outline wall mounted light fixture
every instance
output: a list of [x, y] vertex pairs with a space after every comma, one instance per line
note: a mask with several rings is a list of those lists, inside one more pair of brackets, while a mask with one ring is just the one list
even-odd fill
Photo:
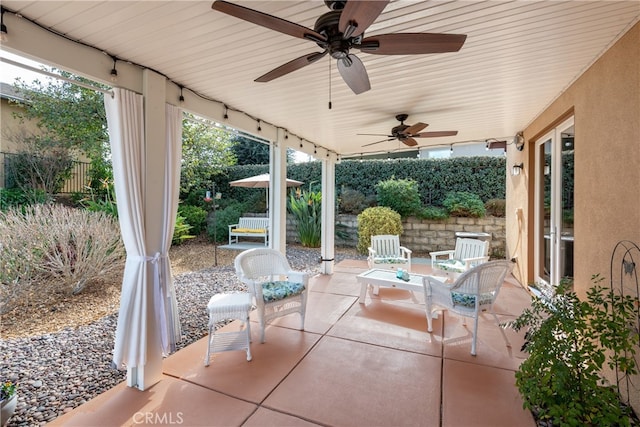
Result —
[[515, 135], [513, 143], [518, 151], [523, 151], [525, 143], [524, 139], [523, 134], [522, 132], [519, 132]]
[[523, 163], [519, 163], [512, 166], [511, 174], [514, 176], [520, 175], [522, 170], [523, 170], [524, 165]]

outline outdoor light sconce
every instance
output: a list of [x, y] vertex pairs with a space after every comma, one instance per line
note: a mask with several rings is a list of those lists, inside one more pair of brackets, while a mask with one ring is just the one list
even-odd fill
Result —
[[519, 163], [512, 166], [511, 174], [512, 176], [516, 176], [520, 175], [522, 170], [523, 170], [524, 165], [523, 163]]
[[523, 133], [519, 132], [515, 135], [513, 143], [518, 151], [523, 151], [524, 149], [524, 140]]

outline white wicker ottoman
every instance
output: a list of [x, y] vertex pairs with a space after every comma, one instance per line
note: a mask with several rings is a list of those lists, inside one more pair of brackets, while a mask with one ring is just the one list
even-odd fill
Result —
[[[252, 307], [252, 300], [250, 294], [246, 293], [241, 293], [227, 294], [221, 293], [213, 296], [208, 303], [207, 308], [209, 315], [209, 335], [205, 362], [205, 366], [209, 366], [212, 353], [225, 351], [246, 350], [248, 362], [252, 359], [250, 348], [250, 330], [249, 313]], [[243, 322], [243, 327], [240, 331], [226, 332], [216, 332], [215, 327], [216, 323], [229, 319], [236, 319]]]

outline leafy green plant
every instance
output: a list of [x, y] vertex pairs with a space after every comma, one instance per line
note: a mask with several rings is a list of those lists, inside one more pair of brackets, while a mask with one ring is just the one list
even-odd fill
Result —
[[403, 231], [401, 216], [391, 208], [378, 206], [365, 209], [358, 217], [358, 238], [357, 251], [363, 254], [366, 254], [371, 243], [371, 235], [394, 234], [400, 235]]
[[49, 200], [49, 196], [42, 190], [24, 190], [15, 188], [7, 189], [0, 188], [0, 211], [6, 211], [12, 207], [27, 206], [36, 203], [44, 203]]
[[184, 205], [182, 204], [178, 206], [178, 215], [182, 216], [187, 224], [191, 226], [191, 233], [195, 235], [199, 235], [203, 232], [206, 227], [207, 211], [199, 206], [189, 205]]
[[13, 396], [16, 392], [16, 384], [11, 381], [5, 381], [1, 383], [0, 384], [0, 401], [7, 400]]
[[416, 213], [416, 217], [420, 219], [436, 220], [440, 220], [447, 219], [449, 216], [448, 212], [443, 208], [432, 206], [427, 206], [422, 208]]
[[305, 191], [295, 191], [290, 194], [288, 206], [290, 212], [294, 217], [296, 221], [296, 228], [302, 246], [315, 248], [320, 247], [321, 237], [321, 201], [322, 197], [321, 192]]
[[182, 243], [188, 239], [194, 238], [196, 236], [189, 234], [189, 233], [192, 228], [192, 226], [187, 223], [182, 215], [177, 214], [176, 218], [176, 222], [172, 239], [172, 245], [178, 245]]
[[118, 216], [117, 203], [115, 198], [114, 183], [106, 179], [101, 182], [100, 189], [96, 192], [90, 187], [88, 188], [89, 192], [89, 196], [82, 200], [81, 200], [80, 204], [88, 210], [92, 212], [103, 212], [115, 218], [119, 217]]
[[588, 290], [586, 301], [581, 301], [565, 282], [558, 287], [555, 295], [534, 300], [530, 309], [526, 309], [517, 319], [509, 324], [516, 330], [526, 329], [526, 342], [524, 348], [529, 354], [516, 373], [516, 384], [524, 400], [524, 407], [532, 410], [539, 420], [548, 421], [555, 425], [581, 426], [630, 425], [631, 410], [620, 402], [616, 387], [607, 383], [603, 376], [604, 365], [611, 369], [617, 366], [618, 370], [630, 374], [637, 374], [634, 356], [639, 340], [638, 332], [634, 328], [638, 299], [619, 295], [599, 284], [603, 279], [597, 275], [592, 278], [595, 285]]
[[462, 192], [454, 192], [448, 193], [442, 205], [448, 210], [450, 216], [463, 217], [473, 217], [480, 218], [485, 216], [485, 209], [484, 204], [480, 198], [475, 194], [468, 192], [460, 191]]
[[485, 202], [485, 207], [486, 213], [495, 217], [504, 217], [506, 212], [506, 200], [502, 199], [490, 199]]
[[401, 217], [407, 217], [412, 215], [419, 211], [422, 205], [420, 199], [417, 182], [410, 179], [396, 179], [392, 178], [378, 182], [376, 189], [378, 205], [389, 207], [401, 215]]

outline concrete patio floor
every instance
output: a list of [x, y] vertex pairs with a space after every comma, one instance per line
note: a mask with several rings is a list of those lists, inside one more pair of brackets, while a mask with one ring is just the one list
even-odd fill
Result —
[[[506, 344], [492, 316], [484, 313], [479, 324], [477, 356], [470, 356], [472, 320], [464, 327], [461, 317], [445, 312], [434, 320], [434, 333], [428, 333], [422, 294], [382, 287], [378, 297], [368, 292], [365, 305], [357, 303], [360, 287], [354, 276], [367, 269], [366, 262], [349, 260], [338, 264], [333, 275], [312, 277], [305, 331], [298, 331], [299, 317], [295, 314], [279, 319], [267, 327], [265, 344], [259, 342], [259, 329], [252, 314], [252, 361], [248, 362], [244, 351], [217, 353], [208, 368], [203, 365], [207, 342], [206, 337], [167, 358], [163, 364], [164, 378], [145, 392], [119, 385], [55, 420], [52, 425], [104, 426], [137, 425], [232, 426], [492, 426], [536, 426], [532, 414], [522, 408], [522, 401], [515, 386], [514, 372], [526, 355], [520, 352], [524, 334], [505, 329], [510, 348]], [[511, 277], [505, 283], [494, 306], [501, 322], [516, 318], [530, 302], [529, 294]], [[416, 264], [413, 272], [430, 274], [430, 266]], [[238, 328], [237, 321], [224, 328]]]

